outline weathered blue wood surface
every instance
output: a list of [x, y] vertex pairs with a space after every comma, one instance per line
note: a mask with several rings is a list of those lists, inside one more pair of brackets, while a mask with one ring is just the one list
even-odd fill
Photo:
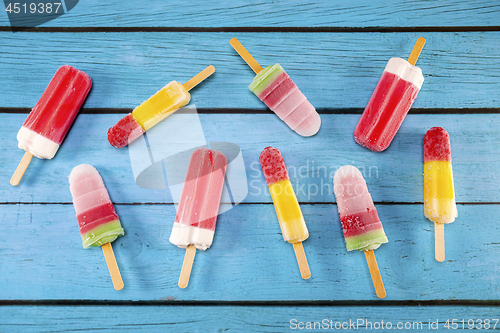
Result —
[[[57, 299], [171, 301], [312, 301], [377, 300], [363, 253], [346, 251], [336, 206], [331, 204], [301, 205], [310, 234], [304, 245], [312, 274], [309, 280], [301, 280], [292, 245], [283, 241], [273, 206], [269, 204], [239, 205], [219, 216], [213, 247], [196, 255], [189, 286], [184, 290], [178, 288], [177, 283], [185, 251], [169, 243], [168, 239], [175, 216], [174, 205], [117, 205], [116, 209], [127, 235], [112, 243], [126, 287], [120, 293], [113, 290], [101, 248], [83, 250], [72, 205], [4, 205], [2, 212], [0, 251], [2, 274], [0, 278], [0, 299], [8, 300]], [[422, 205], [402, 205], [380, 204], [377, 208], [390, 242], [375, 251], [387, 292], [387, 300], [500, 300], [498, 284], [500, 248], [498, 240], [500, 226], [494, 217], [500, 215], [500, 205], [458, 205], [459, 216], [455, 223], [445, 226], [446, 246], [446, 262], [440, 263], [434, 259], [434, 226], [424, 217]]]
[[[416, 27], [455, 26], [498, 26], [498, 13], [500, 6], [497, 2], [484, 0], [469, 1], [465, 0], [439, 0], [425, 1], [411, 0], [403, 2], [396, 0], [372, 1], [358, 1], [348, 2], [340, 0], [326, 0], [307, 2], [301, 0], [261, 1], [229, 0], [219, 1], [173, 1], [151, 0], [146, 4], [133, 1], [124, 2], [119, 0], [100, 1], [96, 0], [83, 0], [67, 14], [44, 25], [50, 27], [204, 27], [325, 27]], [[0, 25], [8, 26], [7, 15], [3, 12], [0, 16]]]
[[[439, 321], [440, 331], [447, 319], [498, 318], [500, 259], [500, 209], [499, 146], [500, 58], [499, 3], [484, 0], [410, 1], [240, 1], [138, 2], [82, 0], [71, 12], [42, 26], [46, 32], [9, 33], [6, 13], [0, 13], [0, 104], [2, 131], [0, 140], [0, 241], [0, 332], [106, 331], [181, 332], [287, 332], [292, 318], [303, 322], [327, 319], [343, 322], [359, 318], [372, 321], [411, 322]], [[176, 286], [185, 251], [167, 242], [176, 211], [168, 190], [140, 189], [134, 182], [128, 149], [114, 150], [105, 139], [107, 128], [170, 80], [185, 81], [209, 64], [214, 64], [217, 73], [193, 91], [192, 101], [204, 114], [199, 115], [207, 142], [228, 141], [241, 146], [251, 192], [243, 203], [220, 215], [213, 247], [197, 254], [189, 287], [183, 291]], [[34, 105], [58, 66], [68, 63], [89, 73], [95, 84], [84, 106], [84, 113], [79, 116], [55, 159], [48, 161], [34, 159], [19, 187], [13, 188], [7, 183], [22, 155], [14, 136], [26, 117], [25, 111]], [[414, 106], [420, 114], [409, 115], [390, 148], [385, 153], [374, 154], [354, 144], [351, 133], [389, 57], [407, 57], [418, 36], [428, 38], [419, 62], [426, 80]], [[346, 163], [362, 167], [390, 242], [375, 251], [388, 296], [386, 300], [377, 301], [363, 254], [346, 252], [331, 186], [331, 171]], [[66, 179], [72, 167], [81, 163], [93, 163], [102, 174], [127, 234], [112, 244], [125, 282], [125, 290], [114, 292], [101, 249], [83, 250]], [[231, 37], [238, 37], [262, 65], [280, 62], [309, 99], [322, 112], [322, 130], [313, 138], [302, 138], [292, 132], [251, 93], [247, 87], [254, 74], [229, 45]], [[433, 226], [422, 214], [422, 141], [425, 131], [432, 126], [443, 126], [450, 132], [459, 218], [445, 229], [447, 261], [438, 264], [433, 257]], [[284, 242], [257, 162], [260, 151], [269, 144], [280, 148], [290, 169], [298, 170], [292, 178], [311, 235], [304, 245], [312, 273], [310, 281], [301, 280], [291, 244]], [[326, 167], [329, 174], [317, 176], [311, 167]], [[230, 33], [220, 27], [236, 27]]]
[[58, 67], [68, 63], [88, 73], [95, 83], [84, 108], [134, 108], [167, 83], [173, 80], [184, 82], [211, 63], [216, 67], [216, 73], [192, 92], [192, 101], [199, 108], [223, 108], [268, 110], [247, 88], [255, 75], [228, 43], [231, 37], [237, 37], [263, 66], [280, 62], [314, 106], [319, 109], [364, 108], [390, 57], [408, 57], [417, 38], [423, 35], [428, 39], [418, 63], [424, 73], [425, 81], [414, 108], [498, 108], [500, 85], [500, 31], [491, 32], [429, 33], [251, 33], [159, 32], [145, 33], [24, 33], [0, 32], [0, 51], [2, 55], [0, 66], [2, 89], [1, 107], [33, 107]]
[[[371, 324], [379, 332], [387, 332], [389, 324], [394, 331], [399, 325], [408, 331], [433, 332], [437, 331], [433, 326], [429, 327], [429, 321], [437, 324], [440, 330], [449, 332], [470, 331], [467, 320], [472, 318], [476, 319], [499, 318], [496, 309], [477, 306], [460, 307], [456, 306], [408, 306], [403, 308], [395, 306], [326, 307], [288, 306], [271, 308], [260, 306], [162, 306], [22, 306], [12, 306], [10, 307], [0, 307], [0, 316], [5, 319], [0, 322], [0, 330], [13, 333], [30, 331], [43, 332], [106, 332], [110, 331], [129, 332], [201, 332], [288, 332], [295, 326], [295, 331], [317, 332], [335, 330], [343, 330], [339, 326], [344, 325], [344, 331], [353, 332], [368, 332]], [[321, 322], [325, 319], [328, 323], [319, 331], [317, 323], [316, 330], [304, 329], [308, 322]], [[459, 328], [453, 329], [444, 328], [447, 319], [459, 318]], [[500, 330], [499, 323], [494, 330], [494, 322], [487, 331], [483, 328], [482, 332], [496, 332]], [[479, 327], [479, 322], [471, 323], [474, 327]], [[353, 326], [360, 318], [359, 326]], [[333, 328], [327, 330], [329, 326], [333, 324]], [[460, 322], [465, 318], [465, 323]]]
[[[481, 114], [477, 115], [450, 114], [446, 115], [409, 115], [388, 151], [381, 153], [373, 153], [355, 143], [352, 134], [360, 115], [322, 115], [322, 128], [316, 136], [304, 139], [293, 132], [275, 115], [221, 114], [201, 114], [200, 119], [207, 142], [221, 141], [235, 143], [241, 147], [246, 169], [249, 193], [245, 202], [271, 203], [258, 158], [263, 148], [270, 145], [280, 148], [286, 161], [298, 197], [301, 202], [335, 202], [332, 187], [333, 172], [342, 165], [353, 164], [359, 167], [365, 174], [371, 194], [376, 202], [423, 202], [423, 137], [428, 128], [441, 125], [451, 134], [453, 165], [457, 202], [500, 202], [500, 178], [497, 174], [500, 167], [500, 148], [496, 144], [500, 130], [500, 120], [498, 115]], [[67, 178], [74, 166], [83, 163], [94, 164], [103, 175], [113, 201], [120, 203], [156, 203], [173, 202], [168, 190], [142, 189], [135, 185], [128, 148], [115, 149], [105, 140], [107, 129], [120, 119], [123, 115], [100, 115], [80, 114], [55, 159], [41, 160], [34, 158], [19, 187], [1, 186], [0, 191], [0, 202], [31, 202], [72, 203]], [[0, 166], [5, 172], [0, 175], [0, 183], [7, 184], [24, 152], [17, 148], [16, 134], [25, 118], [25, 114], [4, 114], [4, 131], [0, 139], [0, 154], [5, 157], [0, 162]], [[171, 117], [182, 117], [182, 113]]]

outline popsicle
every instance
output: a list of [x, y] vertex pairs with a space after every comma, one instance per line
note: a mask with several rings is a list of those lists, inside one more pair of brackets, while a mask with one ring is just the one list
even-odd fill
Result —
[[364, 251], [377, 296], [383, 299], [386, 295], [383, 283], [373, 250], [377, 249], [381, 244], [389, 242], [386, 235], [363, 176], [357, 168], [351, 165], [347, 165], [340, 168], [335, 172], [333, 181], [336, 200], [346, 244], [347, 250], [350, 251], [355, 250]]
[[86, 73], [68, 65], [64, 65], [58, 69], [39, 100], [26, 119], [17, 135], [18, 144], [19, 148], [26, 151], [23, 157], [10, 181], [11, 185], [15, 186], [18, 185], [28, 166], [33, 156], [43, 159], [52, 159], [62, 143], [77, 114], [85, 100], [91, 88], [92, 83], [90, 78]]
[[297, 199], [290, 181], [287, 169], [283, 158], [279, 150], [273, 147], [267, 147], [261, 153], [259, 158], [262, 169], [273, 200], [274, 205], [284, 240], [293, 244], [301, 275], [303, 279], [309, 279], [311, 276], [307, 260], [303, 247], [302, 242], [308, 238], [309, 234]]
[[199, 148], [192, 152], [175, 220], [169, 241], [173, 244], [186, 250], [183, 266], [178, 284], [180, 288], [187, 288], [195, 255], [197, 249], [204, 251], [212, 245], [224, 181], [227, 164], [227, 158], [222, 152], [205, 148]]
[[248, 88], [277, 115], [282, 120], [293, 130], [300, 135], [307, 137], [315, 134], [319, 131], [321, 124], [321, 118], [312, 104], [311, 104], [284, 70], [279, 64], [271, 65], [263, 69], [236, 38], [232, 38], [230, 42], [233, 47], [254, 71], [257, 74]]
[[446, 130], [440, 127], [433, 127], [426, 132], [424, 139], [424, 214], [430, 221], [434, 222], [435, 230], [435, 260], [442, 262], [445, 258], [444, 233], [444, 224], [453, 222], [458, 215], [455, 200], [452, 169], [450, 140], [449, 135]]
[[82, 164], [73, 168], [72, 172], [69, 176], [70, 189], [78, 223], [83, 246], [85, 248], [101, 246], [103, 251], [114, 286], [116, 290], [121, 290], [124, 286], [116, 261], [111, 244], [118, 237], [124, 235], [124, 231], [119, 220], [102, 179], [95, 167], [87, 164]]
[[120, 148], [124, 147], [139, 137], [148, 130], [164, 119], [169, 116], [182, 107], [188, 104], [191, 98], [189, 91], [216, 71], [213, 65], [206, 68], [184, 84], [174, 81], [169, 83], [152, 96], [137, 107], [108, 130], [108, 140], [113, 147]]
[[356, 127], [354, 134], [355, 141], [359, 144], [373, 151], [382, 151], [387, 149], [400, 127], [406, 115], [410, 109], [423, 83], [424, 79], [421, 68], [414, 66], [425, 43], [425, 38], [419, 37], [407, 61], [401, 58], [391, 58], [387, 64], [383, 73]]

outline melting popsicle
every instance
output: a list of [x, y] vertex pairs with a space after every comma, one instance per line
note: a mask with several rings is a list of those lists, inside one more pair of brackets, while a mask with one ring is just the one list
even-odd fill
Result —
[[388, 148], [393, 139], [416, 98], [424, 80], [421, 69], [418, 67], [414, 66], [425, 43], [425, 38], [419, 37], [412, 51], [408, 61], [401, 58], [391, 58], [387, 64], [383, 73], [356, 127], [354, 134], [355, 141], [359, 144], [373, 151], [382, 151]]
[[233, 47], [254, 71], [257, 74], [248, 88], [274, 112], [282, 120], [293, 130], [299, 134], [306, 137], [314, 135], [319, 131], [321, 124], [321, 119], [315, 108], [307, 99], [279, 64], [271, 65], [263, 69], [236, 38], [232, 38], [230, 42]]
[[284, 240], [293, 244], [301, 275], [303, 279], [309, 279], [311, 275], [305, 253], [303, 247], [302, 242], [308, 238], [309, 234], [297, 199], [290, 181], [286, 166], [283, 158], [278, 148], [268, 147], [262, 151], [259, 158], [264, 175], [271, 194], [278, 219]]
[[333, 181], [334, 186], [334, 190], [346, 245], [348, 251], [356, 250], [360, 251], [364, 251], [377, 295], [380, 298], [384, 298], [386, 294], [385, 290], [375, 257], [373, 250], [378, 248], [381, 244], [389, 242], [387, 238], [365, 181], [360, 171], [355, 166], [347, 165], [338, 169], [335, 173]]
[[435, 229], [435, 260], [442, 262], [445, 258], [444, 233], [444, 223], [452, 223], [458, 215], [455, 199], [451, 158], [451, 148], [449, 135], [446, 130], [440, 127], [433, 127], [426, 132], [424, 139], [424, 216], [434, 223]]
[[179, 280], [179, 288], [187, 288], [193, 263], [197, 248], [203, 251], [210, 247], [213, 240], [224, 181], [227, 164], [227, 157], [219, 151], [205, 148], [198, 148], [192, 153], [175, 220], [169, 241], [173, 244], [186, 249], [183, 266]]
[[82, 244], [84, 248], [95, 247], [101, 246], [106, 260], [115, 289], [120, 291], [123, 287], [123, 282], [116, 261], [111, 244], [118, 237], [124, 235], [124, 231], [119, 220], [102, 179], [98, 172], [93, 166], [86, 164], [82, 164], [74, 167], [69, 177], [70, 189], [82, 240]]
[[26, 152], [10, 181], [11, 185], [15, 186], [18, 185], [28, 166], [33, 156], [43, 159], [52, 159], [55, 155], [71, 126], [77, 114], [85, 100], [91, 88], [92, 83], [90, 78], [87, 74], [68, 65], [64, 65], [58, 69], [39, 100], [28, 116], [17, 135], [19, 149], [25, 150]]
[[148, 130], [164, 119], [166, 118], [182, 107], [188, 104], [191, 98], [189, 91], [216, 71], [214, 66], [209, 66], [184, 84], [174, 81], [169, 83], [143, 103], [137, 107], [108, 130], [108, 140], [112, 146], [119, 148], [124, 147], [139, 137]]

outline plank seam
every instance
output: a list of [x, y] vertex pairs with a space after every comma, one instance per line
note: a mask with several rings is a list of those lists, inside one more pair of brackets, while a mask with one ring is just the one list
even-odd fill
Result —
[[402, 27], [334, 27], [330, 26], [320, 27], [20, 27], [0, 26], [0, 31], [22, 31], [40, 33], [52, 33], [56, 32], [71, 33], [89, 33], [112, 32], [126, 33], [141, 32], [211, 32], [242, 33], [273, 33], [277, 32], [302, 33], [365, 33], [369, 32], [378, 33], [400, 33], [419, 32], [423, 33], [428, 32], [485, 32], [500, 31], [500, 26], [436, 26]]

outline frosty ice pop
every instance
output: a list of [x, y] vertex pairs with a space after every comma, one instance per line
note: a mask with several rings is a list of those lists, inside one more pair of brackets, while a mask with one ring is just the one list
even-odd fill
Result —
[[179, 287], [186, 288], [188, 284], [193, 262], [197, 248], [203, 251], [212, 245], [221, 196], [224, 184], [225, 173], [227, 165], [227, 159], [224, 154], [219, 151], [205, 148], [199, 148], [195, 150], [191, 156], [175, 220], [169, 241], [175, 245], [182, 248], [186, 248], [186, 252], [182, 269], [179, 281]]
[[90, 78], [87, 74], [68, 65], [64, 65], [58, 69], [39, 100], [28, 116], [17, 135], [18, 143], [19, 148], [25, 150], [26, 152], [14, 174], [10, 182], [14, 186], [18, 185], [33, 156], [44, 159], [52, 159], [59, 148], [89, 92], [92, 84]]
[[440, 127], [433, 127], [426, 132], [424, 139], [424, 214], [430, 221], [434, 222], [435, 230], [435, 256], [436, 260], [441, 262], [445, 259], [444, 236], [444, 223], [452, 223], [458, 215], [455, 201], [452, 169], [450, 140], [449, 135], [446, 130]]
[[209, 76], [214, 73], [215, 69], [213, 66], [209, 66], [184, 84], [174, 81], [169, 83], [143, 103], [137, 107], [108, 130], [108, 140], [113, 147], [120, 148], [126, 146], [158, 123], [189, 103], [191, 97], [189, 91]]
[[417, 41], [407, 62], [401, 58], [391, 58], [387, 64], [383, 73], [358, 123], [354, 133], [355, 142], [373, 151], [382, 151], [388, 148], [415, 99], [423, 83], [424, 79], [421, 69], [414, 66], [425, 43], [425, 39], [420, 37]]
[[124, 231], [119, 220], [102, 179], [98, 172], [93, 166], [86, 164], [82, 164], [74, 167], [69, 177], [70, 189], [72, 196], [77, 219], [84, 248], [101, 246], [103, 250], [113, 283], [116, 290], [121, 290], [123, 287], [123, 282], [114, 255], [111, 244], [118, 237], [124, 235]]
[[333, 181], [336, 199], [346, 245], [348, 251], [357, 250], [364, 251], [378, 298], [384, 298], [386, 294], [375, 257], [373, 250], [378, 248], [381, 244], [389, 242], [387, 238], [375, 207], [365, 181], [360, 171], [355, 166], [347, 165], [338, 169], [335, 173]]
[[311, 136], [315, 134], [319, 131], [321, 124], [321, 119], [315, 108], [307, 99], [279, 64], [271, 65], [263, 69], [255, 60], [236, 38], [232, 38], [230, 42], [233, 47], [254, 71], [257, 74], [248, 88], [274, 112], [282, 120], [294, 131], [303, 136]]
[[277, 148], [267, 147], [261, 153], [259, 158], [264, 175], [271, 194], [278, 219], [284, 240], [293, 244], [302, 278], [309, 279], [311, 275], [303, 247], [302, 242], [308, 238], [309, 234], [297, 199], [290, 181], [284, 160], [280, 152]]

